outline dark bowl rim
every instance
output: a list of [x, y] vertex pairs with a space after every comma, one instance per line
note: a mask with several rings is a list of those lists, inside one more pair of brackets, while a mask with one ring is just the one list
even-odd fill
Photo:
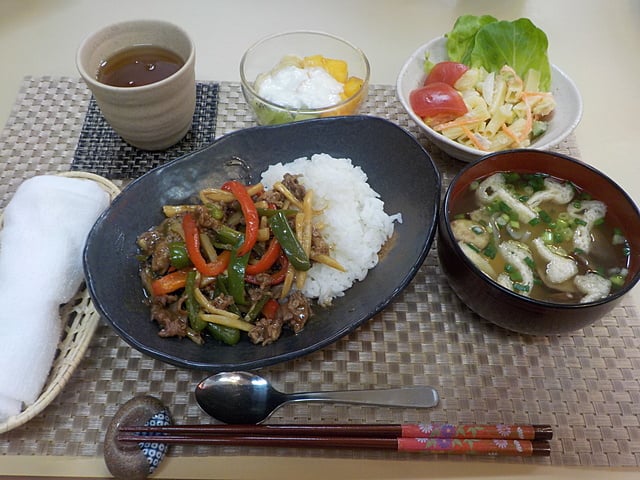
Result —
[[[616, 182], [603, 172], [581, 160], [566, 154], [545, 150], [540, 150], [533, 148], [521, 148], [495, 152], [485, 155], [464, 166], [451, 181], [446, 189], [439, 218], [439, 230], [442, 235], [443, 226], [448, 238], [453, 239], [453, 233], [450, 226], [449, 213], [450, 196], [455, 185], [464, 174], [475, 166], [496, 156], [515, 155], [534, 153], [538, 155], [544, 155], [562, 159], [594, 173], [621, 193], [624, 198], [635, 211], [637, 217], [640, 218], [640, 210], [628, 193]], [[631, 291], [640, 280], [640, 271], [619, 290], [602, 299], [584, 303], [556, 303], [535, 299], [518, 294], [500, 285], [481, 271], [460, 249], [454, 241], [454, 253], [480, 278], [484, 280], [488, 285], [508, 296], [515, 301], [543, 308], [559, 310], [580, 310], [591, 307], [607, 304], [615, 301]]]

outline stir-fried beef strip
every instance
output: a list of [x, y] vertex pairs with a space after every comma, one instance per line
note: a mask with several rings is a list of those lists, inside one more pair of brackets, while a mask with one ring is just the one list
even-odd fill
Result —
[[222, 226], [222, 222], [214, 217], [209, 209], [204, 206], [200, 205], [194, 209], [192, 213], [197, 222], [198, 226], [213, 230], [218, 230]]
[[164, 295], [162, 296], [154, 296], [151, 301], [151, 318], [157, 322], [160, 327], [159, 336], [164, 337], [183, 337], [187, 335], [188, 325], [187, 314], [185, 310], [181, 308], [182, 303], [176, 295]]
[[298, 182], [299, 175], [293, 175], [285, 172], [282, 183], [298, 200], [302, 201], [306, 193], [305, 187]]
[[285, 199], [284, 195], [280, 192], [276, 190], [269, 190], [265, 191], [261, 197], [261, 199], [265, 201], [269, 204], [274, 206], [275, 208], [280, 209], [284, 207]]
[[318, 254], [326, 255], [330, 255], [330, 247], [324, 239], [321, 234], [319, 230], [314, 226], [312, 228], [312, 236], [311, 255]]
[[280, 337], [283, 327], [287, 327], [295, 333], [299, 333], [304, 327], [311, 314], [310, 300], [298, 291], [293, 291], [286, 301], [280, 304], [275, 318], [269, 319], [263, 317], [256, 322], [254, 327], [248, 334], [251, 341], [255, 344], [259, 344], [266, 345], [274, 342]]
[[299, 333], [304, 327], [311, 314], [311, 306], [308, 298], [304, 296], [301, 292], [296, 290], [291, 293], [288, 298], [288, 302], [282, 303], [278, 311], [278, 316], [282, 316], [283, 321], [296, 333]]
[[279, 318], [269, 319], [263, 317], [256, 322], [254, 327], [248, 332], [248, 336], [252, 343], [256, 344], [267, 345], [277, 340], [281, 334], [283, 324], [283, 320]]
[[171, 218], [165, 220], [157, 227], [141, 234], [137, 239], [137, 243], [141, 253], [142, 254], [150, 257], [150, 263], [152, 271], [159, 275], [166, 273], [170, 266], [170, 254], [169, 245], [171, 242], [178, 241], [182, 239], [179, 235], [172, 230], [171, 225], [177, 219]]

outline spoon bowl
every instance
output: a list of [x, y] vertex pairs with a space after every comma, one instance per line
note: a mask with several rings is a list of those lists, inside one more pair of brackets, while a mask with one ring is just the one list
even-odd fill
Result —
[[214, 418], [228, 424], [259, 424], [268, 419], [275, 410], [288, 403], [305, 401], [312, 402], [328, 402], [380, 406], [416, 408], [428, 408], [436, 406], [440, 400], [435, 388], [424, 386], [367, 390], [308, 392], [285, 394], [272, 387], [270, 383], [261, 376], [247, 372], [223, 372], [208, 377], [198, 384], [195, 391], [195, 396], [198, 403], [205, 412]]

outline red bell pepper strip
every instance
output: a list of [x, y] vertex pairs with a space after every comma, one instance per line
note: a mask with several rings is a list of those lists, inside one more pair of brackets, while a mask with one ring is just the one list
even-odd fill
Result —
[[224, 272], [229, 264], [231, 256], [231, 252], [226, 250], [219, 254], [215, 262], [207, 262], [200, 251], [200, 233], [196, 222], [191, 213], [186, 213], [183, 218], [182, 224], [185, 237], [185, 242], [188, 254], [191, 261], [197, 270], [202, 274], [206, 276], [216, 276]]
[[265, 304], [262, 309], [261, 313], [263, 314], [265, 318], [269, 319], [273, 319], [275, 316], [279, 307], [279, 303], [274, 299], [270, 298]]
[[189, 270], [177, 270], [155, 280], [151, 284], [152, 292], [154, 296], [162, 296], [185, 287]]
[[231, 192], [239, 203], [245, 219], [245, 228], [244, 241], [238, 250], [238, 256], [242, 256], [250, 252], [257, 240], [260, 220], [259, 215], [254, 203], [245, 186], [236, 181], [229, 181], [222, 185], [222, 190]]
[[[268, 285], [276, 285], [282, 283], [285, 279], [287, 272], [289, 264], [288, 259], [284, 253], [281, 253], [279, 257], [280, 269], [270, 275]], [[255, 275], [245, 275], [245, 281], [252, 284], [256, 285], [260, 285], [261, 283], [256, 277]]]
[[253, 275], [264, 272], [273, 266], [278, 259], [281, 253], [281, 248], [275, 236], [271, 241], [266, 251], [259, 261], [252, 264], [248, 264], [245, 270], [246, 274]]

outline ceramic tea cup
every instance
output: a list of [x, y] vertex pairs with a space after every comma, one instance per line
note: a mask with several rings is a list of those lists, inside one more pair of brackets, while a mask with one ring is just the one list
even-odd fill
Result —
[[[156, 20], [134, 20], [116, 23], [105, 27], [87, 37], [81, 44], [77, 52], [76, 65], [81, 76], [91, 91], [104, 117], [118, 135], [131, 145], [144, 150], [164, 150], [182, 139], [191, 127], [196, 101], [195, 66], [195, 47], [187, 33], [179, 27], [168, 22]], [[176, 65], [175, 71], [164, 78], [156, 79], [147, 84], [130, 82], [130, 86], [117, 86], [105, 83], [100, 74], [100, 69], [117, 57], [143, 47], [172, 52], [182, 62]], [[154, 69], [154, 64], [149, 62], [148, 69]]]

